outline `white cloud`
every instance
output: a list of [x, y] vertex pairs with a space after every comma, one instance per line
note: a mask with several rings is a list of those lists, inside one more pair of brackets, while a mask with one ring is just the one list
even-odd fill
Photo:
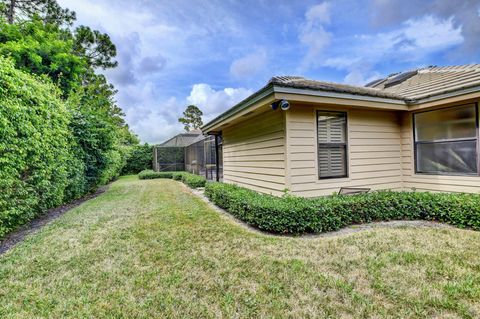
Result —
[[305, 20], [300, 29], [299, 36], [300, 41], [308, 50], [303, 62], [306, 67], [311, 65], [316, 66], [321, 65], [320, 60], [325, 49], [331, 42], [332, 34], [325, 29], [325, 25], [330, 23], [330, 5], [327, 1], [310, 8], [305, 14]]
[[234, 77], [238, 79], [242, 79], [252, 77], [260, 72], [265, 69], [267, 62], [267, 55], [266, 50], [262, 48], [253, 53], [247, 55], [234, 61], [233, 62], [230, 67], [230, 74]]
[[196, 105], [204, 112], [204, 122], [208, 121], [220, 113], [228, 109], [253, 93], [251, 90], [244, 88], [226, 88], [222, 90], [215, 90], [210, 85], [203, 83], [194, 85], [187, 99], [187, 103]]
[[[461, 28], [461, 34], [464, 40], [461, 44], [454, 49], [450, 54], [459, 57], [466, 57], [478, 59], [478, 49], [480, 45], [480, 38], [478, 35], [480, 32], [480, 0], [459, 1], [445, 0], [426, 1], [382, 0], [371, 0], [369, 11], [371, 15], [371, 21], [372, 25], [378, 27], [393, 26], [403, 21], [410, 20], [416, 20], [428, 15], [436, 17], [443, 20], [451, 19], [452, 23], [455, 28]], [[421, 32], [427, 30], [417, 30]]]
[[194, 85], [185, 100], [179, 100], [175, 97], [171, 97], [165, 100], [158, 101], [156, 97], [155, 87], [153, 83], [148, 82], [142, 89], [137, 88], [133, 86], [126, 89], [122, 94], [128, 94], [138, 93], [132, 101], [132, 106], [125, 108], [126, 118], [132, 129], [141, 136], [143, 142], [155, 143], [159, 143], [183, 131], [183, 126], [177, 121], [187, 105], [192, 104], [196, 105], [201, 109], [204, 114], [203, 119], [205, 123], [250, 95], [253, 91], [243, 88], [227, 88], [220, 90], [213, 89], [210, 85], [203, 83], [199, 83]]
[[323, 2], [323, 3], [316, 5], [312, 7], [307, 11], [305, 15], [307, 22], [307, 23], [311, 24], [322, 23], [329, 24], [330, 22], [330, 4], [327, 2]]
[[[460, 27], [455, 27], [452, 18], [440, 19], [429, 15], [416, 19], [410, 19], [406, 21], [398, 28], [389, 32], [366, 35], [357, 35], [343, 46], [336, 47], [333, 53], [335, 57], [326, 59], [322, 65], [348, 71], [344, 81], [351, 84], [363, 84], [381, 75], [374, 71], [376, 65], [385, 61], [393, 61], [417, 64], [423, 61], [430, 55], [461, 44], [463, 40]], [[349, 55], [344, 55], [343, 49], [348, 46]]]

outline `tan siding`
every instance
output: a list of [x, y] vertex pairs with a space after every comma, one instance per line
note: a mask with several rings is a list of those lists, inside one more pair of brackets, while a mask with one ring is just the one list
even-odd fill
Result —
[[232, 183], [258, 191], [277, 195], [281, 195], [285, 187], [285, 178], [286, 174], [285, 163], [285, 127], [284, 112], [278, 111], [277, 112], [269, 111], [263, 113], [230, 127], [223, 129], [223, 134], [224, 144], [223, 148], [224, 174], [224, 181], [228, 183]]
[[402, 189], [401, 160], [401, 142], [400, 117], [396, 112], [376, 110], [363, 110], [351, 108], [341, 109], [347, 111], [348, 121], [348, 136], [349, 178], [319, 180], [317, 172], [316, 121], [315, 110], [324, 108], [304, 105], [296, 105], [291, 108], [287, 117], [287, 147], [289, 151], [288, 162], [291, 172], [291, 180], [288, 186], [293, 194], [310, 197], [333, 194], [337, 192], [342, 187], [368, 187], [376, 190], [381, 189], [393, 189], [398, 190]]
[[402, 117], [402, 170], [404, 177], [404, 188], [407, 190], [415, 189], [421, 191], [431, 191], [440, 192], [444, 191], [449, 192], [463, 192], [480, 193], [480, 177], [476, 176], [449, 176], [431, 175], [415, 174], [414, 167], [413, 135], [412, 120], [412, 113], [405, 113]]
[[414, 174], [412, 113], [382, 110], [369, 110], [354, 108], [338, 108], [348, 113], [348, 164], [349, 176], [345, 178], [319, 180], [317, 174], [316, 116], [315, 109], [329, 109], [311, 105], [295, 105], [287, 112], [265, 112], [223, 130], [224, 144], [224, 181], [240, 185], [261, 192], [281, 195], [286, 187], [295, 195], [310, 197], [326, 195], [338, 192], [341, 187], [366, 187], [376, 190], [384, 189], [403, 190], [469, 192], [480, 192], [480, 177], [464, 176], [431, 176]]

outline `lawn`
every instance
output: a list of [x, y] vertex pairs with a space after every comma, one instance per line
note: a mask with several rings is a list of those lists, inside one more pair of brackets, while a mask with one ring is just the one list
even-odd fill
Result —
[[180, 183], [170, 180], [141, 180], [129, 175], [114, 183], [107, 192], [69, 212], [0, 257], [0, 318], [66, 317], [77, 318], [108, 318], [291, 317], [398, 317], [402, 318], [447, 317], [473, 318], [480, 316], [480, 233], [468, 230], [418, 228], [378, 229], [332, 238], [290, 238], [258, 234], [242, 227], [212, 209]]

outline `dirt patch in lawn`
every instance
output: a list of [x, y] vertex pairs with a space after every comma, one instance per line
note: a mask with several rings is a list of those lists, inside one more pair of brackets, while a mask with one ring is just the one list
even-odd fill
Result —
[[87, 195], [79, 199], [73, 201], [67, 204], [54, 208], [50, 209], [45, 213], [38, 216], [26, 224], [22, 226], [16, 230], [10, 233], [4, 238], [0, 241], [0, 255], [2, 255], [24, 239], [28, 235], [33, 233], [37, 231], [47, 224], [51, 221], [56, 219], [72, 209], [80, 205], [85, 202], [98, 196], [103, 193], [108, 189], [108, 185], [101, 187], [95, 192]]
[[348, 226], [339, 230], [317, 234], [308, 234], [297, 236], [274, 234], [260, 230], [252, 226], [237, 218], [221, 208], [212, 203], [205, 195], [203, 189], [190, 189], [192, 193], [199, 197], [204, 201], [212, 208], [224, 216], [238, 224], [242, 227], [254, 232], [273, 236], [277, 236], [301, 238], [305, 238], [334, 237], [351, 234], [363, 231], [379, 228], [392, 228], [413, 227], [422, 228], [420, 227], [439, 228], [455, 228], [454, 226], [447, 224], [434, 221], [416, 220], [400, 220], [376, 222]]

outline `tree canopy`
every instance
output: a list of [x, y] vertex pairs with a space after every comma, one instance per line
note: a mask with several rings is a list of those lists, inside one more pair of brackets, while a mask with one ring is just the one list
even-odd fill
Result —
[[76, 20], [76, 13], [66, 8], [61, 7], [56, 0], [0, 0], [1, 10], [2, 14], [6, 17], [8, 23], [12, 24], [19, 21], [28, 20], [38, 16], [44, 23], [62, 25], [70, 25]]
[[193, 105], [189, 105], [183, 113], [183, 117], [179, 118], [178, 121], [183, 124], [184, 124], [184, 128], [187, 132], [195, 129], [199, 129], [203, 124], [202, 117], [203, 113], [197, 106]]

